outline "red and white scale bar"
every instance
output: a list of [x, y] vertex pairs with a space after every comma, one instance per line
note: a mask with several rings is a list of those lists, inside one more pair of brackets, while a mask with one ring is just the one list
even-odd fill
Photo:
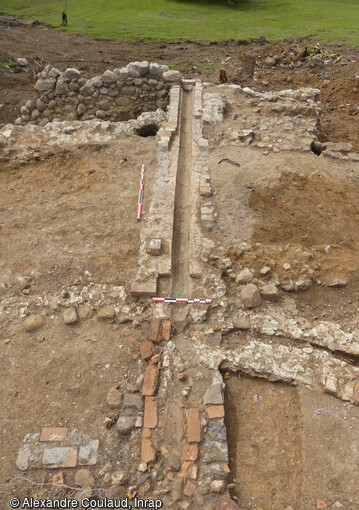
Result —
[[143, 199], [144, 189], [144, 181], [145, 169], [145, 165], [142, 165], [141, 171], [140, 182], [139, 192], [138, 199], [137, 216], [137, 220], [141, 220], [142, 210]]
[[191, 304], [195, 303], [202, 304], [208, 304], [212, 303], [212, 299], [196, 298], [168, 298], [154, 297], [152, 302], [157, 302], [178, 303], [187, 303]]

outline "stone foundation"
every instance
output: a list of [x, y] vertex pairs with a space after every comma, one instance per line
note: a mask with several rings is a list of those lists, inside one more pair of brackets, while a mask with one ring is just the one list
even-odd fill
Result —
[[90, 120], [96, 118], [103, 120], [116, 121], [128, 120], [136, 117], [145, 111], [154, 111], [158, 108], [166, 108], [169, 101], [169, 91], [172, 85], [181, 82], [181, 76], [179, 72], [169, 70], [168, 66], [143, 61], [130, 63], [124, 68], [105, 71], [102, 75], [87, 79], [82, 76], [82, 72], [75, 68], [69, 68], [62, 72], [48, 64], [38, 76], [34, 88], [39, 94], [38, 98], [28, 99], [21, 108], [21, 116], [15, 120], [15, 124], [24, 124], [30, 122], [42, 125], [54, 120]]

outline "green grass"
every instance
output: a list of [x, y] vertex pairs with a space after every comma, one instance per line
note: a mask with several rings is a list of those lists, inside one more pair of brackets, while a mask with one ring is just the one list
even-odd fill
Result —
[[[69, 22], [68, 27], [62, 29], [74, 33], [82, 33], [99, 38], [127, 40], [199, 40], [204, 41], [257, 38], [263, 36], [272, 41], [302, 37], [314, 35], [316, 41], [327, 43], [345, 42], [354, 45], [359, 45], [359, 0], [242, 0], [236, 5], [230, 5], [222, 0], [68, 0], [67, 12]], [[53, 25], [59, 25], [61, 21], [61, 13], [64, 7], [64, 1], [53, 0], [1, 0], [0, 10], [7, 13], [38, 20]]]

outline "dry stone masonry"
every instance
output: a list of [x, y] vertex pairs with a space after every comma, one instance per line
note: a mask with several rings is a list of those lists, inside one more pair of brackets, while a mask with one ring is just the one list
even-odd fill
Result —
[[42, 126], [55, 119], [72, 121], [77, 120], [90, 120], [96, 118], [103, 120], [116, 121], [126, 120], [137, 117], [140, 113], [166, 107], [168, 103], [169, 91], [172, 85], [181, 81], [181, 76], [179, 72], [170, 70], [167, 66], [145, 61], [129, 63], [125, 68], [104, 71], [102, 75], [87, 79], [82, 76], [82, 72], [75, 68], [69, 68], [62, 72], [48, 64], [38, 76], [34, 88], [39, 94], [38, 98], [27, 100], [21, 108], [21, 116], [16, 120], [15, 124], [23, 124], [29, 122], [33, 122]]

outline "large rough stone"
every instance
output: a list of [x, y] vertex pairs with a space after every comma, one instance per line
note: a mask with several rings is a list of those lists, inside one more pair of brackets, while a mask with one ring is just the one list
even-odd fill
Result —
[[99, 320], [108, 321], [113, 321], [115, 317], [116, 313], [115, 307], [112, 304], [111, 306], [107, 306], [101, 309], [97, 315], [97, 319]]
[[76, 323], [78, 319], [76, 311], [74, 308], [68, 308], [70, 309], [66, 309], [63, 313], [63, 319], [65, 323], [69, 325], [74, 324]]
[[6, 142], [5, 138], [1, 135], [0, 136], [0, 148], [4, 148], [6, 146]]
[[86, 304], [83, 305], [79, 307], [78, 312], [80, 319], [85, 320], [86, 320], [90, 319], [93, 315], [93, 309], [90, 305]]
[[203, 463], [201, 470], [205, 476], [206, 476], [219, 479], [226, 479], [227, 477], [227, 473], [224, 469], [222, 464], [215, 463], [217, 464], [212, 463], [207, 465]]
[[239, 274], [237, 278], [237, 283], [241, 284], [245, 284], [250, 283], [253, 279], [253, 274], [248, 268], [244, 268]]
[[23, 324], [24, 326], [25, 331], [30, 332], [40, 329], [44, 324], [44, 320], [42, 316], [38, 315], [34, 315], [26, 318]]
[[204, 403], [205, 407], [207, 405], [222, 404], [224, 403], [223, 388], [223, 383], [219, 382], [214, 382], [208, 389], [205, 394], [204, 399]]
[[16, 462], [16, 465], [19, 470], [25, 471], [29, 466], [29, 461], [31, 454], [31, 449], [28, 447], [24, 447], [19, 450]]
[[126, 86], [122, 89], [122, 94], [129, 95], [134, 95], [136, 91], [136, 89], [134, 87]]
[[53, 69], [52, 67], [48, 73], [48, 76], [52, 78], [57, 78], [61, 74], [59, 70], [58, 69], [53, 67]]
[[45, 448], [43, 455], [43, 464], [46, 466], [50, 466], [54, 468], [61, 467], [68, 468], [72, 467], [76, 467], [77, 461], [77, 451], [75, 448], [67, 447], [55, 447], [53, 448]]
[[35, 101], [30, 99], [26, 101], [25, 106], [29, 111], [32, 111], [35, 107]]
[[223, 480], [213, 480], [211, 483], [210, 487], [210, 491], [216, 493], [223, 493], [225, 489], [226, 485], [225, 481]]
[[140, 75], [142, 76], [146, 75], [149, 70], [150, 66], [148, 61], [143, 61], [141, 62], [135, 62], [135, 65]]
[[54, 89], [56, 81], [55, 79], [51, 78], [40, 78], [36, 83], [34, 87], [37, 91], [41, 92], [48, 91]]
[[80, 447], [78, 453], [78, 461], [79, 465], [94, 465], [97, 463], [99, 444], [99, 440], [90, 440], [89, 444]]
[[91, 488], [95, 486], [95, 479], [90, 470], [86, 469], [80, 469], [76, 472], [75, 477], [75, 481], [76, 485], [78, 485], [82, 487], [91, 487]]
[[334, 287], [332, 288], [339, 287], [343, 287], [347, 286], [348, 282], [348, 280], [344, 277], [339, 277], [332, 275], [331, 275], [326, 279], [325, 283], [327, 287]]
[[150, 70], [150, 75], [155, 76], [153, 77], [158, 77], [162, 74], [161, 73], [160, 65], [156, 63], [152, 63], [151, 62], [149, 72]]
[[247, 318], [238, 316], [235, 320], [234, 327], [240, 330], [249, 330], [251, 327], [250, 321]]
[[127, 435], [131, 433], [135, 426], [135, 417], [133, 416], [122, 416], [118, 418], [117, 425], [117, 430], [120, 435]]
[[152, 239], [148, 244], [146, 248], [147, 253], [151, 254], [149, 255], [159, 256], [161, 253], [162, 246], [162, 242], [161, 239]]
[[121, 405], [122, 399], [122, 395], [116, 388], [112, 387], [108, 392], [106, 397], [106, 401], [110, 408], [119, 408]]
[[138, 394], [126, 393], [124, 396], [122, 408], [123, 410], [127, 410], [142, 411], [143, 409], [143, 398]]
[[253, 284], [248, 284], [243, 288], [241, 293], [241, 297], [243, 304], [246, 308], [252, 308], [260, 306], [262, 302], [262, 299], [259, 292], [258, 288]]
[[170, 454], [169, 456], [168, 454], [167, 460], [169, 467], [174, 471], [179, 471], [181, 466], [181, 464], [180, 460], [178, 456], [174, 454]]
[[216, 462], [228, 463], [229, 458], [228, 457], [228, 447], [226, 441], [208, 441], [202, 445], [202, 458], [204, 463], [209, 464]]
[[28, 63], [27, 59], [23, 58], [17, 58], [17, 62], [16, 60], [18, 66], [20, 67], [24, 67], [28, 66]]
[[213, 439], [222, 441], [226, 441], [226, 429], [223, 418], [222, 420], [211, 421], [209, 424], [208, 429], [208, 435], [213, 438]]
[[40, 112], [36, 109], [35, 108], [32, 112], [31, 117], [32, 120], [37, 120], [39, 118], [40, 114]]
[[67, 68], [64, 73], [66, 77], [67, 78], [71, 80], [77, 80], [81, 75], [81, 71], [75, 68]]
[[75, 91], [75, 92], [79, 90], [80, 86], [77, 82], [70, 82], [69, 85], [69, 90], [71, 91]]
[[113, 72], [109, 70], [106, 70], [103, 74], [101, 78], [104, 84], [115, 83], [117, 82], [118, 76]]
[[59, 79], [56, 84], [55, 93], [58, 95], [63, 95], [67, 93], [69, 89], [68, 87], [68, 83], [62, 79]]
[[264, 300], [274, 301], [278, 301], [280, 297], [278, 290], [274, 285], [266, 285], [262, 288], [261, 293], [261, 295]]
[[181, 82], [182, 78], [182, 77], [179, 71], [175, 70], [170, 70], [163, 73], [163, 77], [164, 81], [173, 83], [177, 83]]

